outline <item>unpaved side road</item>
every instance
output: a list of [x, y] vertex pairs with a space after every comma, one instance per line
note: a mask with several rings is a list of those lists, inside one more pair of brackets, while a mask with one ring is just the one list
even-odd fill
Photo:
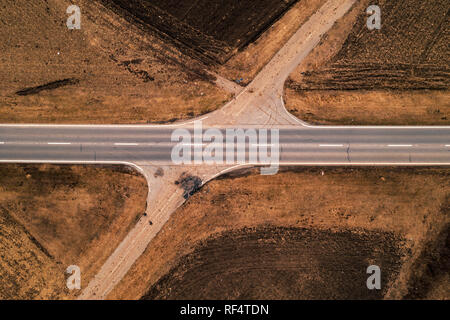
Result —
[[[271, 109], [275, 101], [274, 97], [281, 96], [283, 85], [289, 75], [320, 41], [322, 36], [352, 7], [356, 0], [330, 0], [309, 19], [256, 77], [254, 81], [231, 103], [217, 113], [211, 114], [206, 122], [213, 125], [242, 123], [268, 125], [264, 117], [255, 117], [255, 113], [266, 113], [263, 107]], [[160, 182], [161, 189], [149, 187], [149, 202], [150, 209], [147, 216], [139, 222], [109, 258], [96, 276], [82, 292], [78, 299], [105, 299], [109, 293], [120, 281], [167, 221], [172, 213], [183, 201], [180, 190], [174, 186], [172, 181], [183, 168], [179, 167], [173, 171], [173, 175], [164, 176], [160, 180], [167, 183]], [[186, 172], [194, 176], [200, 176], [204, 182], [217, 175], [217, 171], [210, 167], [198, 167], [195, 172], [188, 172], [192, 169], [186, 168]], [[260, 109], [254, 108], [256, 103]], [[153, 222], [150, 226], [150, 216]]]
[[289, 76], [320, 42], [323, 36], [332, 28], [336, 21], [343, 17], [355, 4], [356, 0], [329, 0], [305, 22], [245, 89], [234, 99], [224, 107], [210, 114], [205, 123], [212, 126], [235, 125], [239, 124], [246, 125], [271, 125], [298, 124], [298, 121], [292, 121], [292, 116], [287, 114], [281, 101], [284, 85]]

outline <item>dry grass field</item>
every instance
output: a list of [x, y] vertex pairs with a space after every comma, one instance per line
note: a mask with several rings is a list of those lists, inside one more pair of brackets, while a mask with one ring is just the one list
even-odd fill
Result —
[[120, 166], [108, 167], [56, 166], [52, 165], [0, 165], [0, 299], [54, 299], [71, 298], [71, 293], [66, 289], [65, 270], [70, 265], [79, 265], [82, 273], [82, 286], [86, 285], [145, 210], [147, 188], [145, 179], [134, 171]]
[[142, 29], [94, 1], [81, 0], [77, 2], [82, 12], [82, 30], [68, 30], [66, 26], [66, 9], [72, 2], [64, 0], [31, 1], [21, 0], [17, 1], [7, 0], [5, 4], [0, 6], [0, 63], [0, 123], [158, 123], [190, 118], [215, 110], [231, 97], [211, 83], [212, 78], [205, 73], [203, 64], [183, 54], [171, 44], [160, 39], [157, 33]]
[[[417, 298], [435, 297], [448, 299], [448, 243], [450, 186], [448, 169], [376, 168], [297, 168], [269, 177], [254, 175], [249, 172], [234, 174], [212, 182], [204, 187], [176, 212], [122, 281], [108, 298], [193, 299], [235, 298], [246, 299], [269, 298], [277, 299], [340, 298], [344, 299]], [[367, 291], [365, 284], [365, 269], [371, 263], [379, 264], [383, 271], [383, 290], [376, 293]]]

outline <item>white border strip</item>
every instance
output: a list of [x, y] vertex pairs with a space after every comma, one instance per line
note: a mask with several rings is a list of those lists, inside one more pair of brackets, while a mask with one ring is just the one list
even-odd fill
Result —
[[344, 126], [322, 125], [312, 125], [305, 122], [301, 120], [289, 112], [286, 107], [284, 101], [283, 96], [281, 96], [280, 99], [284, 110], [289, 117], [297, 123], [304, 127], [316, 129], [346, 129], [350, 128], [383, 129], [450, 129], [450, 126], [372, 126], [356, 126], [352, 125]]
[[201, 121], [206, 120], [210, 116], [206, 116], [198, 119], [189, 120], [191, 121], [169, 124], [163, 124], [159, 125], [155, 124], [116, 124], [118, 125], [110, 124], [0, 124], [0, 128], [3, 127], [57, 127], [62, 128], [66, 127], [73, 128], [81, 127], [100, 128], [133, 128], [137, 129], [142, 128], [153, 128], [168, 127], [166, 128], [174, 127], [185, 126], [193, 123], [197, 121]]
[[49, 160], [0, 160], [0, 164], [50, 164], [73, 165], [123, 165], [133, 167], [146, 177], [145, 171], [138, 165], [134, 163], [130, 162], [122, 161], [71, 161]]

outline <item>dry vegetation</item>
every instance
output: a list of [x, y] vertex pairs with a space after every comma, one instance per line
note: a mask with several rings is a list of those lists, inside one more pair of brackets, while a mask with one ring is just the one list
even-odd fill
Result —
[[304, 121], [315, 124], [330, 125], [356, 125], [360, 124], [367, 125], [450, 125], [450, 95], [449, 91], [424, 92], [420, 91], [397, 92], [379, 91], [304, 91], [300, 92], [286, 88], [286, 105], [289, 111]]
[[[131, 123], [164, 122], [194, 117], [216, 109], [229, 99], [229, 95], [210, 83], [211, 78], [205, 74], [202, 64], [182, 54], [174, 47], [158, 38], [157, 34], [134, 25], [94, 1], [78, 1], [82, 14], [82, 30], [68, 30], [66, 26], [66, 9], [71, 2], [64, 0], [34, 1], [8, 1], [0, 6], [0, 80], [2, 84], [0, 91], [0, 122], [25, 123]], [[60, 81], [61, 86], [54, 86], [54, 81]], [[41, 89], [29, 90], [37, 87]]]
[[40, 165], [1, 165], [0, 170], [0, 299], [57, 299], [70, 297], [70, 292], [66, 289], [65, 270], [69, 265], [78, 265], [82, 270], [82, 287], [92, 278], [107, 258], [117, 246], [144, 211], [147, 187], [145, 179], [129, 169], [118, 166], [106, 168], [94, 167]]
[[286, 101], [289, 110], [301, 119], [314, 123], [325, 124], [405, 124], [413, 125], [426, 124], [446, 125], [450, 124], [449, 81], [449, 52], [444, 48], [448, 40], [448, 18], [449, 6], [447, 1], [437, 0], [424, 2], [415, 0], [403, 1], [376, 1], [369, 4], [378, 4], [382, 11], [382, 30], [369, 31], [365, 25], [367, 17], [365, 11], [370, 1], [362, 0], [343, 18], [334, 27], [323, 39], [321, 43], [291, 76], [286, 85]]
[[[387, 298], [421, 298], [434, 296], [448, 298], [448, 273], [448, 258], [445, 241], [448, 234], [450, 189], [448, 169], [376, 168], [333, 168], [315, 169], [299, 168], [270, 177], [252, 175], [232, 176], [211, 182], [188, 200], [187, 204], [174, 213], [172, 217], [109, 298], [217, 298], [217, 291], [224, 297], [245, 299], [266, 297], [291, 299], [314, 298], [380, 298], [380, 294]], [[353, 279], [363, 279], [361, 268], [370, 262], [382, 264], [386, 271], [383, 291], [377, 295], [363, 290], [365, 282], [354, 284]], [[330, 278], [336, 271], [340, 274], [336, 282], [329, 283]]]

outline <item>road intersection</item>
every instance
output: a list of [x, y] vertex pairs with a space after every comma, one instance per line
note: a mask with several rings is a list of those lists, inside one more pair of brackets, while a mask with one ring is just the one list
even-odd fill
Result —
[[[279, 166], [312, 165], [322, 166], [331, 165], [442, 166], [450, 166], [450, 127], [381, 127], [312, 126], [288, 114], [283, 102], [283, 85], [287, 78], [320, 41], [322, 37], [354, 4], [355, 0], [329, 0], [301, 27], [246, 88], [239, 92], [234, 85], [228, 85], [238, 94], [222, 108], [199, 119], [168, 125], [0, 125], [0, 163], [44, 163], [121, 164], [130, 165], [138, 170], [146, 177], [149, 187], [147, 203], [147, 215], [142, 217], [102, 267], [96, 276], [81, 293], [79, 299], [105, 299], [114, 287], [124, 276], [162, 228], [176, 209], [184, 203], [186, 191], [179, 185], [180, 177], [188, 175], [197, 178], [204, 184], [222, 174], [237, 168], [266, 165], [271, 163], [247, 161], [230, 163], [224, 162], [175, 165], [171, 153], [179, 141], [174, 141], [172, 136], [175, 129], [185, 129], [191, 136], [195, 136], [195, 126], [201, 123], [203, 130], [216, 129], [225, 136], [227, 129], [258, 130], [263, 129], [279, 131], [279, 157], [277, 161]], [[247, 156], [271, 145], [270, 141], [256, 142], [247, 141], [244, 148]], [[203, 152], [203, 140], [199, 150], [195, 148], [195, 140], [187, 142], [194, 156], [196, 152]], [[227, 87], [226, 80], [220, 79], [223, 87]]]

